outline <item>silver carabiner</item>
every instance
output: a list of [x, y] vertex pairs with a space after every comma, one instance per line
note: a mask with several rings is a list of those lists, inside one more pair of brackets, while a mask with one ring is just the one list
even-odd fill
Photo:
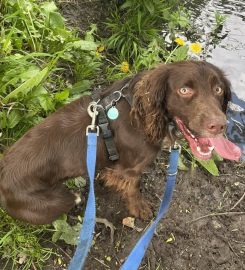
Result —
[[96, 101], [95, 103], [94, 101], [90, 103], [89, 104], [89, 105], [87, 109], [87, 111], [89, 115], [92, 119], [91, 125], [87, 126], [86, 130], [86, 134], [87, 136], [90, 129], [94, 131], [95, 129], [98, 137], [99, 133], [99, 127], [95, 124], [97, 115], [98, 115], [97, 106], [98, 106]]

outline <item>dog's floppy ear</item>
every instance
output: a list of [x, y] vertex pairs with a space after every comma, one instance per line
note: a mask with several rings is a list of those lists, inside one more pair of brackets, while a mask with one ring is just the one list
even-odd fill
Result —
[[166, 65], [161, 65], [156, 68], [147, 72], [143, 73], [142, 77], [135, 83], [134, 88], [133, 107], [132, 105], [131, 115], [132, 119], [136, 122], [138, 126], [143, 126], [144, 131], [149, 141], [157, 143], [165, 137], [166, 131], [166, 107], [165, 102], [166, 94], [168, 86], [168, 70]]
[[231, 99], [231, 85], [230, 81], [226, 78], [226, 76], [222, 70], [216, 66], [208, 62], [204, 62], [205, 64], [206, 65], [212, 68], [218, 75], [224, 86], [224, 100], [222, 106], [222, 110], [225, 114], [227, 109], [228, 103]]
[[225, 113], [227, 110], [228, 103], [231, 99], [231, 84], [229, 80], [224, 76], [223, 77], [223, 82], [225, 86], [224, 93], [224, 101], [222, 107], [223, 112]]

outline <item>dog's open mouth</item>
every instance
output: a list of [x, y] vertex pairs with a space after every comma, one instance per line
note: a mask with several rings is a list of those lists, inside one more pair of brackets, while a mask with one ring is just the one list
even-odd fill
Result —
[[198, 158], [203, 159], [201, 160], [206, 160], [211, 158], [213, 150], [222, 157], [226, 159], [234, 160], [238, 161], [241, 156], [241, 152], [240, 148], [233, 143], [228, 140], [222, 135], [220, 135], [216, 137], [198, 137], [192, 134], [191, 132], [178, 117], [175, 117], [175, 121], [178, 127], [181, 131], [185, 137], [187, 141], [188, 141], [193, 154]]

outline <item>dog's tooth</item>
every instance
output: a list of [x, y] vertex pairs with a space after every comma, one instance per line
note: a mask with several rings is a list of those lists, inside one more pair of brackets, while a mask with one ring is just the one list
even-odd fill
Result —
[[211, 151], [208, 147], [209, 151], [207, 152], [205, 152], [201, 151], [201, 149], [198, 145], [197, 148], [196, 148], [199, 153], [204, 156], [210, 155], [212, 152], [213, 148], [211, 146], [212, 150]]
[[191, 132], [190, 134], [193, 139], [195, 139], [196, 138]]
[[211, 146], [207, 148], [210, 150], [211, 153], [214, 148], [214, 146]]

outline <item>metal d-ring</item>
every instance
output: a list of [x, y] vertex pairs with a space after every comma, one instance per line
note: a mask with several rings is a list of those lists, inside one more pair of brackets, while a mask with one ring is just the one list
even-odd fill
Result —
[[119, 90], [121, 94], [122, 97], [125, 97], [125, 93], [124, 95], [123, 90], [129, 87], [129, 83], [126, 84]]
[[117, 93], [119, 94], [119, 97], [115, 99], [112, 100], [112, 102], [116, 102], [115, 103], [119, 101], [121, 99], [122, 95], [122, 93], [120, 89], [119, 91], [115, 91], [114, 94]]

